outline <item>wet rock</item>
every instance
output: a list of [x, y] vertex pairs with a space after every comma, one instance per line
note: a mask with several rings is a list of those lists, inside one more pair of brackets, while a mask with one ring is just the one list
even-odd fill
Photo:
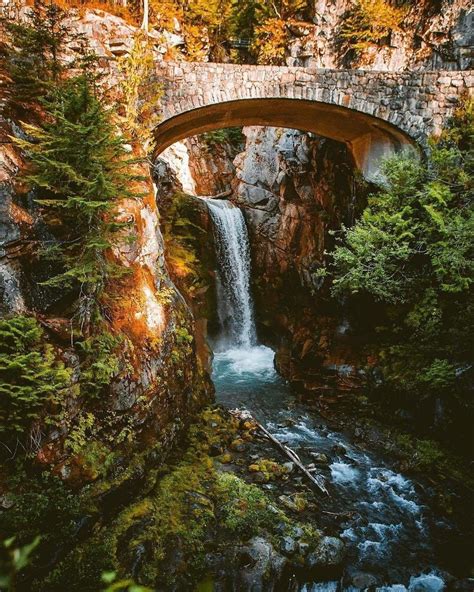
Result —
[[292, 537], [286, 536], [282, 539], [280, 546], [280, 551], [287, 555], [291, 555], [295, 553], [297, 549], [297, 543]]
[[340, 566], [344, 558], [345, 552], [344, 542], [335, 537], [326, 536], [322, 538], [315, 551], [307, 557], [306, 563], [309, 568], [319, 568], [336, 567]]
[[276, 552], [271, 543], [262, 537], [255, 537], [249, 541], [248, 545], [239, 549], [237, 556], [238, 564], [240, 567], [237, 574], [235, 590], [244, 591], [260, 592], [267, 591], [271, 592], [278, 589], [278, 582], [281, 580], [287, 561], [283, 556]]
[[317, 453], [311, 452], [310, 454], [312, 458], [314, 463], [318, 465], [325, 465], [329, 464], [329, 459], [326, 454], [322, 453]]
[[377, 584], [377, 578], [371, 574], [367, 573], [360, 572], [353, 575], [352, 579], [352, 583], [354, 587], [361, 589], [366, 589]]
[[347, 451], [345, 447], [342, 444], [338, 443], [334, 445], [333, 444], [332, 450], [335, 454], [344, 455], [348, 452]]
[[300, 527], [295, 527], [293, 530], [293, 534], [295, 538], [300, 538], [303, 536], [304, 532], [302, 528]]
[[279, 522], [275, 528], [275, 532], [280, 533], [278, 534], [283, 534], [286, 532], [287, 528], [287, 524], [284, 522]]
[[423, 574], [419, 576], [411, 578], [408, 588], [409, 592], [442, 592], [445, 587], [445, 583], [443, 579], [437, 575], [433, 573], [429, 574]]

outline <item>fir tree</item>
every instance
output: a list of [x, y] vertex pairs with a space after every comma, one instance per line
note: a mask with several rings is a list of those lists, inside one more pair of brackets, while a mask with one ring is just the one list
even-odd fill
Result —
[[61, 259], [64, 264], [64, 272], [46, 281], [48, 285], [75, 288], [79, 291], [79, 314], [82, 328], [88, 327], [97, 308], [99, 298], [108, 278], [120, 276], [125, 270], [110, 262], [106, 254], [112, 245], [113, 235], [124, 226], [114, 221], [117, 199], [136, 196], [129, 189], [131, 182], [141, 178], [129, 173], [133, 162], [127, 155], [125, 143], [112, 122], [110, 113], [103, 107], [87, 75], [82, 74], [61, 82], [43, 103], [46, 116], [41, 126], [24, 126], [31, 139], [17, 141], [29, 157], [30, 171], [26, 178], [36, 190], [38, 203], [42, 206], [45, 218], [56, 235], [58, 241], [49, 247], [49, 256]]
[[71, 372], [65, 368], [63, 363], [57, 359], [53, 347], [45, 341], [42, 329], [33, 317], [17, 316], [10, 319], [0, 320], [0, 436], [4, 445], [13, 453], [18, 445], [26, 446], [25, 438], [33, 422], [40, 417], [43, 408], [49, 403], [49, 422], [53, 421], [61, 404], [62, 395], [70, 384]]
[[[34, 103], [47, 94], [48, 90], [61, 79], [64, 73], [66, 66], [61, 58], [61, 54], [66, 44], [72, 41], [82, 39], [81, 35], [73, 34], [65, 22], [67, 13], [55, 4], [39, 0], [33, 6], [29, 8], [24, 21], [2, 18], [0, 22], [0, 31], [4, 32], [5, 42], [0, 53], [0, 67], [6, 74], [6, 79], [3, 85], [6, 98], [6, 103], [10, 108], [27, 107]], [[69, 64], [69, 68], [75, 64]]]

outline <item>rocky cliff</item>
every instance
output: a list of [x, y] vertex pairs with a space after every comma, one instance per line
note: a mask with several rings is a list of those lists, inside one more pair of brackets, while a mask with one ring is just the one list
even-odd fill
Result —
[[[72, 389], [59, 424], [52, 427], [40, 422], [35, 428], [41, 434], [28, 449], [37, 462], [51, 466], [54, 472], [77, 484], [105, 474], [104, 465], [92, 468], [84, 460], [91, 448], [101, 447], [101, 461], [133, 456], [146, 442], [168, 447], [179, 430], [212, 395], [205, 359], [196, 355], [195, 326], [192, 312], [170, 278], [166, 264], [155, 191], [148, 167], [142, 163], [135, 172], [144, 178], [134, 188], [141, 199], [122, 199], [118, 205], [117, 222], [127, 222], [136, 240], [119, 240], [110, 251], [109, 258], [129, 272], [121, 279], [113, 280], [107, 290], [106, 314], [112, 335], [121, 336], [120, 351], [116, 351], [118, 363], [109, 386], [101, 395], [100, 401], [92, 403], [77, 396], [77, 389]], [[43, 282], [54, 273], [54, 264], [45, 262], [38, 254], [51, 237], [33, 193], [20, 181], [24, 165], [23, 155], [10, 138], [23, 136], [22, 123], [11, 114], [4, 112], [0, 121], [0, 192], [2, 197], [0, 228], [0, 310], [2, 315], [21, 314], [36, 317], [45, 330], [46, 338], [76, 378], [80, 371], [80, 360], [72, 342], [70, 324], [71, 294], [66, 291], [45, 286]], [[116, 17], [110, 17], [99, 11], [86, 11], [84, 16], [76, 15], [71, 18], [71, 24], [77, 32], [85, 34], [100, 57], [113, 57], [118, 52], [112, 51], [114, 35], [132, 36], [134, 30]], [[113, 62], [103, 61], [102, 65], [107, 76], [106, 83], [113, 88], [119, 82]], [[81, 450], [71, 446], [71, 434], [83, 432], [87, 439]], [[133, 149], [140, 157], [140, 146]]]
[[287, 60], [288, 65], [300, 65], [324, 68], [336, 68], [345, 67], [393, 71], [398, 70], [429, 69], [471, 69], [474, 55], [473, 21], [474, 14], [470, 0], [424, 0], [407, 3], [408, 9], [398, 29], [392, 31], [382, 43], [372, 45], [361, 51], [354, 51], [340, 41], [341, 26], [355, 4], [350, 0], [315, 0], [313, 24], [309, 24], [295, 28], [294, 39], [290, 45]]
[[357, 383], [357, 368], [365, 365], [364, 352], [356, 349], [350, 338], [349, 328], [341, 310], [336, 310], [329, 303], [327, 288], [318, 273], [334, 241], [331, 231], [336, 230], [343, 224], [350, 225], [363, 206], [365, 192], [347, 148], [342, 144], [293, 130], [246, 128], [247, 149], [234, 160], [237, 168], [233, 199], [244, 209], [250, 232], [254, 281], [254, 292], [261, 332], [277, 349], [277, 363], [282, 374], [307, 390], [323, 390], [332, 385], [346, 386]]

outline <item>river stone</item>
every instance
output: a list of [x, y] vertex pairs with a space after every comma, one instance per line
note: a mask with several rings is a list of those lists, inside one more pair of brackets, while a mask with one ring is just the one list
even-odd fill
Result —
[[304, 534], [304, 529], [298, 526], [293, 529], [293, 534], [295, 538], [301, 538]]
[[294, 554], [296, 551], [297, 546], [296, 541], [292, 538], [288, 536], [285, 536], [282, 540], [280, 545], [280, 549], [284, 554], [289, 555]]
[[326, 536], [322, 538], [315, 551], [307, 556], [307, 564], [309, 568], [322, 567], [339, 567], [344, 558], [345, 551], [344, 542], [335, 537]]
[[238, 564], [242, 566], [237, 573], [236, 584], [234, 590], [258, 592], [278, 590], [278, 584], [281, 579], [287, 560], [275, 550], [270, 542], [262, 537], [255, 537], [250, 540], [246, 546], [242, 547], [238, 550]]
[[342, 444], [338, 443], [332, 447], [332, 451], [336, 454], [345, 455], [347, 451], [345, 447]]
[[326, 454], [322, 453], [318, 453], [312, 452], [310, 454], [315, 464], [324, 465], [328, 464], [329, 460]]
[[357, 588], [362, 589], [366, 589], [377, 584], [377, 579], [372, 574], [359, 572], [353, 575], [352, 580], [352, 584]]

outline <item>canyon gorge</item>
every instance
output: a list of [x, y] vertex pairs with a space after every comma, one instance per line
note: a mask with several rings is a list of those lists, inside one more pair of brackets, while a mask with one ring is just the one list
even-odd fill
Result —
[[[73, 4], [64, 14], [40, 2], [34, 10], [15, 2], [5, 4], [0, 57], [0, 392], [1, 479], [0, 484], [0, 589], [22, 591], [319, 591], [439, 592], [472, 590], [472, 403], [472, 173], [473, 11], [467, 1], [380, 2], [400, 12], [400, 27], [362, 46], [342, 41], [358, 0], [317, 0], [286, 18], [284, 2], [273, 18], [287, 23], [281, 62], [260, 64], [244, 38], [230, 39], [220, 60], [208, 26], [199, 31], [199, 59], [192, 58], [187, 10], [165, 20], [157, 2], [150, 11], [157, 24], [142, 32], [132, 10]], [[19, 24], [29, 22], [45, 46], [61, 30], [61, 56], [38, 60], [53, 79], [33, 85], [31, 62], [20, 68], [31, 47]], [[51, 29], [27, 19], [38, 9]], [[73, 138], [75, 134], [92, 143], [85, 151]], [[83, 97], [88, 120], [77, 114]], [[179, 1], [161, 9], [172, 15]], [[111, 209], [96, 196], [110, 196]]]

